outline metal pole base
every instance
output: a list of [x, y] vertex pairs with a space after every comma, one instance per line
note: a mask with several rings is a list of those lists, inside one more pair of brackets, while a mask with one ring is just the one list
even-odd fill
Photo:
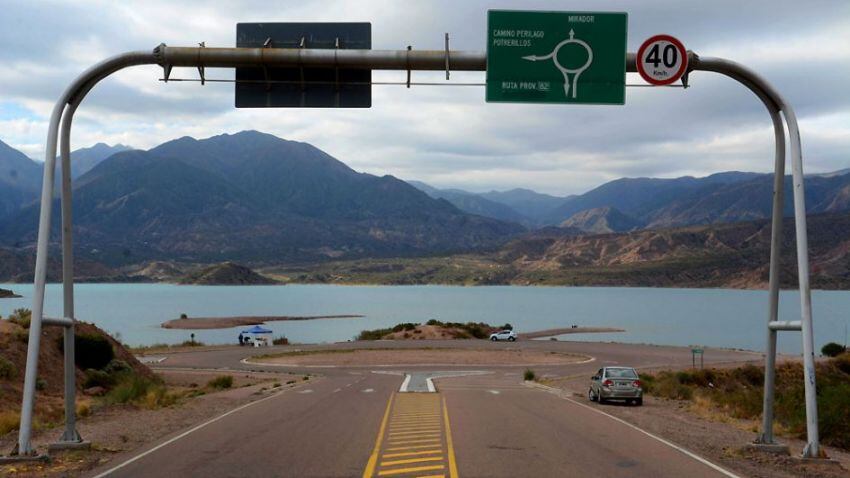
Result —
[[829, 460], [829, 458], [825, 452], [822, 448], [818, 448], [818, 454], [816, 455], [812, 453], [812, 444], [808, 443], [803, 450], [801, 459], [806, 460], [818, 461]]
[[19, 446], [16, 444], [10, 455], [0, 456], [0, 465], [25, 462], [49, 462], [50, 459], [48, 455], [44, 454], [38, 454], [34, 451], [31, 453], [23, 454], [19, 454]]
[[82, 440], [78, 441], [59, 441], [52, 443], [48, 445], [48, 453], [52, 453], [65, 450], [87, 450], [91, 449], [91, 442]]
[[757, 442], [755, 443], [750, 443], [745, 446], [745, 449], [759, 452], [790, 456], [790, 449], [788, 445], [781, 444], [777, 443], [761, 443]]

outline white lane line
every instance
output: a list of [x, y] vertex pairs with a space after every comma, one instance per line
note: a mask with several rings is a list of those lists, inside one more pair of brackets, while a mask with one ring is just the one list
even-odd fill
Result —
[[367, 389], [362, 390], [363, 393], [373, 393], [375, 389], [369, 388]]
[[337, 388], [331, 393], [337, 393], [341, 391], [343, 389], [339, 388]]
[[500, 394], [500, 391], [496, 390], [488, 390], [488, 392], [494, 395], [496, 395]]
[[410, 374], [406, 374], [404, 379], [399, 390], [400, 393], [404, 393], [408, 392], [408, 386], [411, 379], [411, 375]]
[[313, 390], [311, 389], [305, 389], [307, 390], [302, 390], [295, 393], [304, 394], [313, 393]]
[[122, 468], [160, 449], [196, 431], [222, 419], [230, 415], [249, 407], [277, 397], [289, 391], [291, 389], [285, 389], [274, 394], [258, 400], [240, 406], [196, 426], [136, 456], [125, 461], [106, 471], [95, 476], [94, 478], [102, 478], [109, 475]]
[[629, 427], [654, 439], [717, 471], [722, 474], [730, 478], [743, 478], [730, 471], [725, 469], [694, 453], [667, 440], [651, 433], [622, 419], [580, 402], [562, 394], [560, 389], [555, 388], [535, 383], [524, 382], [530, 387], [539, 389], [554, 394], [560, 398], [571, 402], [586, 409], [605, 416]]

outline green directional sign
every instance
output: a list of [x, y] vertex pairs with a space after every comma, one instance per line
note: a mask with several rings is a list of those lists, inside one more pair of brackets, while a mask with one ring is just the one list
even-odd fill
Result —
[[487, 70], [486, 98], [488, 102], [559, 103], [589, 104], [625, 104], [627, 14], [606, 12], [558, 12], [490, 10], [488, 16]]

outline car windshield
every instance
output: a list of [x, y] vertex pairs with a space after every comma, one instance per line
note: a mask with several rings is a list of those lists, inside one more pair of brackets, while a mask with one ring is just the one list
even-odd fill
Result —
[[629, 369], [621, 368], [623, 369], [614, 368], [612, 369], [606, 369], [606, 377], [611, 378], [638, 378], [636, 373], [633, 369]]

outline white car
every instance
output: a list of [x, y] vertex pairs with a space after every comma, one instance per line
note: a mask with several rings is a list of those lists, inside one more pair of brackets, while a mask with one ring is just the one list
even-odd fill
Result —
[[490, 335], [490, 340], [493, 341], [505, 340], [513, 342], [517, 339], [517, 334], [512, 330], [503, 330], [494, 333]]

